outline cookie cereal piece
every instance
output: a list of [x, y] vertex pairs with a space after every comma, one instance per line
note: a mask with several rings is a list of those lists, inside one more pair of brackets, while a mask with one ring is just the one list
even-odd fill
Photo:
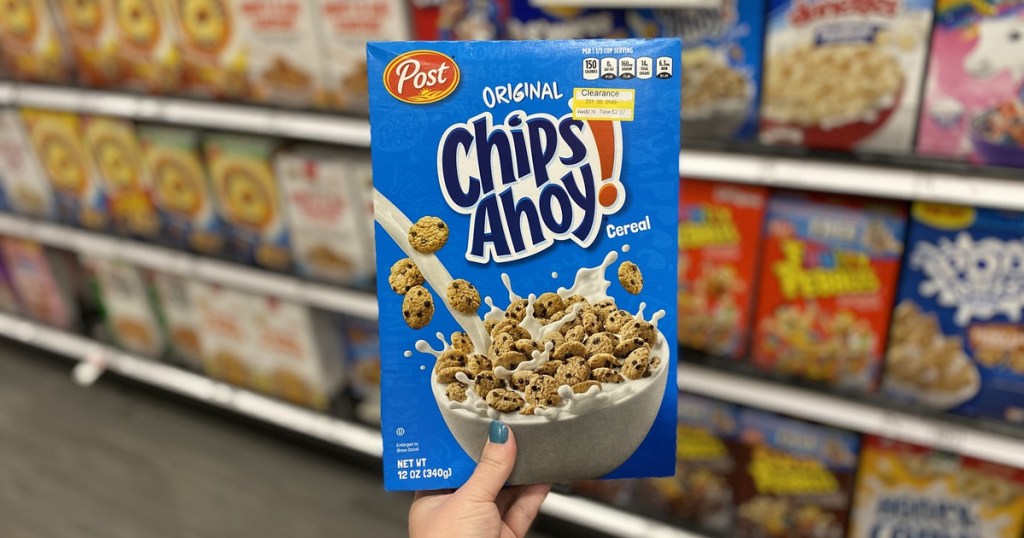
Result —
[[424, 216], [417, 221], [410, 229], [408, 233], [408, 239], [411, 246], [419, 252], [426, 254], [431, 254], [436, 252], [442, 248], [446, 243], [449, 237], [449, 228], [440, 218], [431, 216]]
[[396, 293], [404, 295], [415, 286], [421, 286], [425, 283], [425, 279], [420, 270], [410, 258], [404, 258], [394, 263], [391, 267], [388, 282], [390, 287]]
[[583, 342], [586, 337], [586, 331], [583, 325], [576, 325], [568, 330], [565, 334], [564, 337], [566, 341]]
[[591, 335], [586, 338], [583, 343], [587, 348], [587, 357], [599, 354], [612, 354], [618, 342], [618, 337], [609, 332], [600, 332]]
[[491, 357], [496, 357], [513, 349], [516, 341], [509, 333], [497, 333], [492, 339], [488, 352]]
[[484, 319], [484, 326], [487, 333], [489, 334], [493, 333], [494, 328], [496, 327], [500, 320], [492, 318], [490, 319]]
[[554, 314], [565, 311], [565, 304], [561, 297], [555, 293], [551, 292], [546, 292], [537, 297], [533, 304], [534, 312], [534, 316], [540, 318], [551, 318]]
[[622, 339], [619, 344], [615, 348], [613, 353], [616, 357], [623, 358], [639, 348], [643, 348], [647, 347], [647, 343], [643, 339], [636, 337]]
[[465, 367], [467, 362], [467, 356], [461, 352], [453, 349], [449, 349], [441, 353], [436, 360], [434, 371], [439, 373], [442, 369], [454, 367], [457, 368]]
[[446, 295], [452, 308], [458, 312], [469, 315], [475, 314], [480, 307], [481, 301], [479, 292], [474, 285], [463, 279], [454, 279], [448, 286]]
[[486, 356], [479, 354], [472, 354], [466, 360], [466, 367], [472, 374], [476, 375], [488, 370], [492, 370], [493, 368], [492, 362]]
[[572, 386], [590, 379], [591, 370], [584, 359], [580, 357], [574, 357], [558, 368], [554, 376], [555, 380], [561, 385], [567, 385]]
[[512, 388], [521, 392], [525, 390], [531, 377], [536, 374], [534, 371], [522, 370], [516, 370], [512, 375], [510, 379], [509, 384]]
[[528, 358], [532, 358], [533, 351], [539, 351], [543, 349], [541, 344], [531, 339], [520, 339], [515, 342], [514, 347], [515, 350], [523, 354]]
[[561, 401], [561, 397], [558, 392], [559, 383], [551, 376], [537, 374], [531, 377], [526, 387], [525, 394], [526, 401], [531, 404], [539, 406], [557, 406]]
[[573, 385], [572, 388], [573, 393], [577, 394], [581, 394], [586, 392], [592, 387], [598, 387], [600, 391], [601, 383], [595, 380], [589, 379]]
[[505, 319], [512, 319], [518, 322], [522, 322], [525, 318], [527, 310], [528, 302], [526, 299], [517, 299], [508, 306], [505, 311]]
[[621, 371], [621, 375], [626, 378], [634, 380], [642, 377], [647, 370], [649, 365], [649, 351], [645, 348], [641, 347], [636, 349], [627, 356], [623, 364]]
[[625, 261], [618, 267], [618, 275], [619, 281], [623, 288], [629, 293], [633, 295], [639, 294], [643, 288], [643, 277], [638, 266], [634, 262]]
[[505, 388], [502, 380], [496, 377], [493, 371], [483, 371], [475, 376], [474, 381], [474, 390], [479, 396], [484, 397], [492, 390]]
[[618, 372], [610, 368], [594, 368], [591, 372], [591, 379], [603, 383], [620, 383], [624, 381], [622, 375]]
[[582, 295], [575, 294], [563, 299], [563, 302], [566, 310], [570, 310], [576, 303], [590, 304]]
[[610, 313], [605, 320], [604, 327], [607, 331], [614, 333], [619, 333], [625, 324], [634, 319], [633, 314], [621, 309], [614, 312]]
[[567, 341], [556, 348], [551, 355], [551, 358], [558, 360], [564, 360], [573, 357], [585, 357], [587, 349], [582, 342], [572, 341], [567, 339]]
[[653, 324], [641, 319], [633, 319], [624, 325], [620, 333], [623, 338], [639, 337], [652, 346], [656, 343], [658, 334], [656, 329]]
[[537, 406], [527, 404], [521, 411], [520, 409], [520, 414], [526, 416], [531, 416], [535, 415], [536, 410]]
[[608, 298], [597, 302], [592, 305], [593, 310], [597, 315], [603, 324], [609, 315], [619, 310], [613, 299]]
[[474, 352], [475, 350], [473, 343], [466, 333], [457, 331], [451, 334], [451, 348], [468, 355]]
[[496, 358], [493, 362], [495, 367], [503, 367], [508, 370], [513, 370], [521, 363], [526, 361], [527, 357], [523, 354], [517, 351], [507, 351]]
[[429, 291], [422, 286], [413, 286], [404, 296], [402, 309], [403, 317], [408, 326], [414, 329], [421, 329], [429, 324], [432, 318], [434, 311], [434, 303], [433, 298]]
[[518, 322], [512, 319], [505, 319], [497, 324], [491, 331], [492, 336], [498, 334], [506, 333], [513, 337], [514, 340], [530, 338], [529, 332], [524, 328], [520, 326]]
[[452, 382], [447, 385], [446, 390], [446, 396], [450, 401], [459, 402], [464, 402], [467, 397], [466, 391], [468, 387], [459, 382]]
[[584, 312], [581, 318], [583, 327], [587, 334], [594, 334], [602, 331], [603, 325], [598, 317], [594, 312], [590, 311], [591, 312]]
[[472, 378], [475, 376], [465, 367], [446, 367], [437, 372], [436, 381], [439, 383], [446, 384], [458, 381], [455, 374], [464, 373], [467, 377]]
[[542, 375], [553, 376], [557, 372], [558, 368], [564, 364], [564, 362], [559, 360], [550, 360], [535, 369], [535, 373]]
[[553, 344], [552, 349], [554, 349], [566, 341], [565, 337], [562, 333], [557, 331], [553, 331], [547, 335], [542, 338], [542, 345], [549, 342]]
[[518, 411], [523, 408], [524, 404], [523, 398], [514, 391], [500, 388], [489, 391], [486, 395], [485, 399], [488, 405], [500, 412], [505, 413], [509, 413]]
[[619, 360], [610, 353], [599, 353], [591, 356], [587, 359], [587, 364], [592, 370], [597, 368], [614, 369], [619, 367]]

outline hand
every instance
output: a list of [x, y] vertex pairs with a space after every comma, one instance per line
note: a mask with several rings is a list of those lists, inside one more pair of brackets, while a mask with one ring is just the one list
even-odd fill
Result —
[[410, 538], [478, 538], [522, 538], [529, 529], [550, 489], [550, 485], [543, 484], [503, 487], [514, 466], [517, 447], [514, 436], [504, 423], [494, 421], [491, 425], [489, 438], [476, 469], [467, 482], [457, 490], [417, 492], [409, 513]]

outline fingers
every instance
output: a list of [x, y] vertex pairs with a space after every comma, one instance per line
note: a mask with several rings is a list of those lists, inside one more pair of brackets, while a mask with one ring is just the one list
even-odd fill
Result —
[[414, 495], [414, 502], [419, 500], [425, 498], [441, 495], [445, 495], [453, 493], [456, 490], [452, 489], [441, 489], [437, 490], [432, 490], [416, 491]]
[[491, 428], [490, 437], [483, 450], [480, 461], [472, 475], [458, 492], [474, 500], [484, 502], [494, 502], [511, 472], [515, 462], [516, 450], [516, 444], [514, 436], [506, 426], [495, 420]]
[[543, 502], [551, 489], [550, 484], [534, 484], [523, 488], [514, 502], [509, 508], [503, 518], [506, 524], [516, 537], [524, 537], [536, 517]]

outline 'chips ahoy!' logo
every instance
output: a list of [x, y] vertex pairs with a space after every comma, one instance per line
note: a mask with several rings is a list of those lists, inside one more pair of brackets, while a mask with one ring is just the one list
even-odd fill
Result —
[[548, 248], [557, 241], [570, 240], [585, 248], [591, 245], [598, 235], [603, 217], [617, 212], [625, 203], [626, 191], [620, 181], [622, 134], [619, 122], [575, 120], [570, 113], [559, 118], [543, 113], [529, 115], [522, 111], [514, 111], [499, 125], [488, 111], [446, 129], [438, 145], [437, 170], [441, 190], [448, 205], [457, 212], [471, 217], [466, 259], [477, 263], [506, 262], [527, 258]]

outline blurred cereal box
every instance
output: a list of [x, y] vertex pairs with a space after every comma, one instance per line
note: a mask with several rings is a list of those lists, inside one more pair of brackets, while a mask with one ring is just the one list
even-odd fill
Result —
[[771, 197], [768, 207], [752, 360], [760, 368], [844, 387], [871, 390], [875, 385], [884, 349], [900, 266], [906, 217], [905, 207], [898, 203], [826, 195], [779, 192]]
[[13, 287], [18, 293], [22, 313], [32, 320], [66, 330], [74, 330], [80, 327], [79, 314], [76, 301], [77, 292], [72, 273], [75, 268], [70, 265], [66, 256], [32, 242], [7, 237], [0, 239], [0, 244]]
[[894, 153], [910, 153], [917, 124], [919, 98], [927, 54], [934, 0], [769, 0], [760, 137], [761, 143], [795, 145], [828, 149]]
[[201, 328], [200, 349], [205, 372], [211, 377], [237, 386], [266, 391], [269, 365], [257, 344], [258, 338], [257, 329], [252, 322], [251, 313], [262, 306], [258, 296], [199, 281], [193, 280], [189, 282], [189, 296], [196, 314], [197, 326]]
[[227, 224], [227, 234], [231, 244], [229, 249], [237, 261], [279, 271], [289, 271], [292, 264], [285, 208], [282, 204], [278, 185], [272, 167], [272, 158], [280, 143], [274, 139], [242, 135], [206, 134], [203, 142], [206, 161], [221, 217]]
[[217, 256], [226, 253], [226, 234], [225, 225], [218, 212], [216, 201], [201, 155], [200, 132], [192, 129], [146, 125], [137, 128], [147, 171], [152, 179], [152, 199], [163, 224], [163, 242], [177, 249], [187, 249], [198, 253]]
[[56, 198], [58, 219], [63, 223], [96, 230], [107, 230], [111, 223], [106, 188], [84, 143], [82, 125], [79, 117], [73, 113], [23, 109], [22, 117], [34, 149], [52, 186]]
[[374, 266], [371, 222], [365, 219], [365, 206], [372, 203], [371, 192], [358, 182], [357, 171], [351, 166], [352, 154], [324, 148], [298, 147], [281, 152], [275, 158], [275, 170], [281, 186], [284, 202], [288, 207], [289, 232], [295, 264], [300, 273], [318, 279], [353, 285], [367, 286], [374, 273]]
[[850, 538], [873, 538], [883, 536], [945, 536], [999, 538], [1018, 538], [1024, 531], [1024, 471], [997, 464], [868, 435], [864, 439], [849, 532]]
[[200, 329], [196, 310], [189, 295], [187, 281], [183, 278], [172, 274], [155, 271], [148, 275], [155, 293], [158, 311], [161, 316], [170, 355], [173, 359], [194, 370], [202, 370], [202, 360], [200, 350]]
[[414, 38], [420, 40], [495, 40], [504, 37], [505, 26], [508, 16], [510, 0], [411, 0], [411, 10]]
[[762, 63], [764, 28], [764, 3], [760, 0], [725, 0], [717, 7], [674, 9], [632, 10], [626, 14], [634, 33], [642, 37], [679, 37], [683, 43], [682, 70], [682, 126], [684, 138], [707, 139], [753, 139], [757, 132], [759, 93]]
[[918, 137], [918, 152], [925, 155], [969, 158], [975, 162], [1005, 166], [1024, 167], [1024, 41], [1020, 37], [1024, 32], [1024, 3], [991, 0], [974, 2], [938, 0], [935, 28], [932, 39], [931, 57]]
[[154, 309], [152, 293], [144, 276], [140, 270], [120, 260], [94, 255], [82, 255], [82, 265], [95, 277], [99, 297], [104, 309], [107, 327], [115, 344], [128, 351], [153, 359], [161, 358], [166, 346], [162, 327]]
[[891, 328], [883, 388], [888, 394], [952, 412], [1024, 423], [1024, 326], [1020, 323], [1024, 310], [1019, 275], [1024, 253], [1024, 215], [1015, 212], [918, 202], [913, 205], [907, 253]]
[[307, 0], [243, 0], [235, 2], [238, 31], [245, 36], [245, 60], [249, 90], [248, 99], [259, 103], [270, 103], [294, 107], [308, 107], [322, 102], [324, 89], [322, 77], [321, 52], [318, 48], [317, 37], [314, 27], [314, 16], [319, 16], [314, 7], [314, 2]]
[[100, 116], [84, 116], [82, 120], [85, 145], [90, 152], [99, 176], [104, 182], [114, 229], [123, 234], [144, 239], [155, 239], [161, 234], [161, 223], [159, 215], [153, 205], [150, 194], [152, 183], [148, 167], [144, 166], [142, 154], [133, 123], [127, 120]]
[[172, 0], [113, 0], [118, 43], [115, 53], [121, 69], [122, 87], [153, 93], [173, 93], [179, 89], [182, 75], [182, 53], [178, 32], [173, 15]]
[[52, 186], [45, 178], [43, 168], [31, 146], [21, 118], [16, 110], [0, 110], [0, 181], [5, 209], [24, 215], [47, 219], [56, 218], [56, 211]]
[[[385, 484], [388, 489], [419, 490], [462, 485], [476, 466], [493, 420], [500, 419], [515, 433], [519, 451], [511, 483], [667, 476], [674, 471], [676, 409], [678, 185], [680, 45], [678, 39], [618, 40], [371, 43], [368, 48], [378, 293], [381, 342]], [[588, 446], [586, 458], [551, 457], [571, 445]]]
[[[537, 6], [530, 0], [510, 0], [510, 11], [507, 24], [507, 38], [517, 40], [581, 39], [592, 38], [622, 38], [631, 36], [626, 19], [626, 10], [620, 9]], [[662, 37], [675, 37], [664, 34]]]
[[364, 422], [379, 425], [381, 417], [380, 398], [381, 368], [380, 341], [377, 323], [374, 321], [339, 315], [335, 320], [340, 344], [343, 350], [345, 378], [355, 402], [355, 412], [358, 419]]
[[244, 26], [239, 20], [238, 11], [243, 3], [230, 0], [177, 0], [172, 2], [174, 9], [173, 15], [176, 29], [181, 41], [183, 65], [182, 82], [184, 91], [193, 95], [226, 99], [241, 99], [249, 96], [248, 77], [248, 61], [245, 46], [248, 36], [243, 32]]
[[[18, 316], [22, 315], [18, 294], [11, 276], [10, 272], [7, 267], [7, 262], [3, 259], [2, 250], [0, 248], [0, 311], [10, 314]], [[3, 238], [0, 238], [0, 242], [2, 242]]]
[[[53, 0], [62, 22], [62, 27], [69, 39], [76, 63], [79, 84], [98, 87], [117, 87], [121, 81], [121, 74], [116, 55], [116, 51], [119, 45], [116, 19], [113, 0]], [[40, 5], [46, 2], [36, 0]]]
[[328, 106], [352, 112], [366, 113], [368, 109], [368, 89], [365, 48], [367, 41], [400, 41], [409, 39], [411, 34], [406, 2], [402, 0], [316, 0], [313, 19], [320, 45], [324, 75], [325, 101]]
[[0, 6], [0, 52], [3, 70], [8, 75], [19, 81], [65, 84], [71, 82], [74, 64], [70, 47], [66, 42], [59, 22], [51, 11], [48, 2], [40, 0], [12, 0], [4, 2]]
[[860, 445], [860, 436], [855, 433], [796, 420], [757, 410], [744, 408], [740, 412], [740, 447], [737, 453], [736, 467], [739, 471], [733, 484], [736, 506], [736, 523], [731, 535], [770, 538], [839, 538], [844, 536], [850, 510], [854, 478]]
[[754, 286], [765, 211], [768, 199], [767, 188], [688, 179], [681, 181], [679, 240], [679, 339], [681, 344], [713, 354], [738, 358], [746, 356], [755, 294]]

